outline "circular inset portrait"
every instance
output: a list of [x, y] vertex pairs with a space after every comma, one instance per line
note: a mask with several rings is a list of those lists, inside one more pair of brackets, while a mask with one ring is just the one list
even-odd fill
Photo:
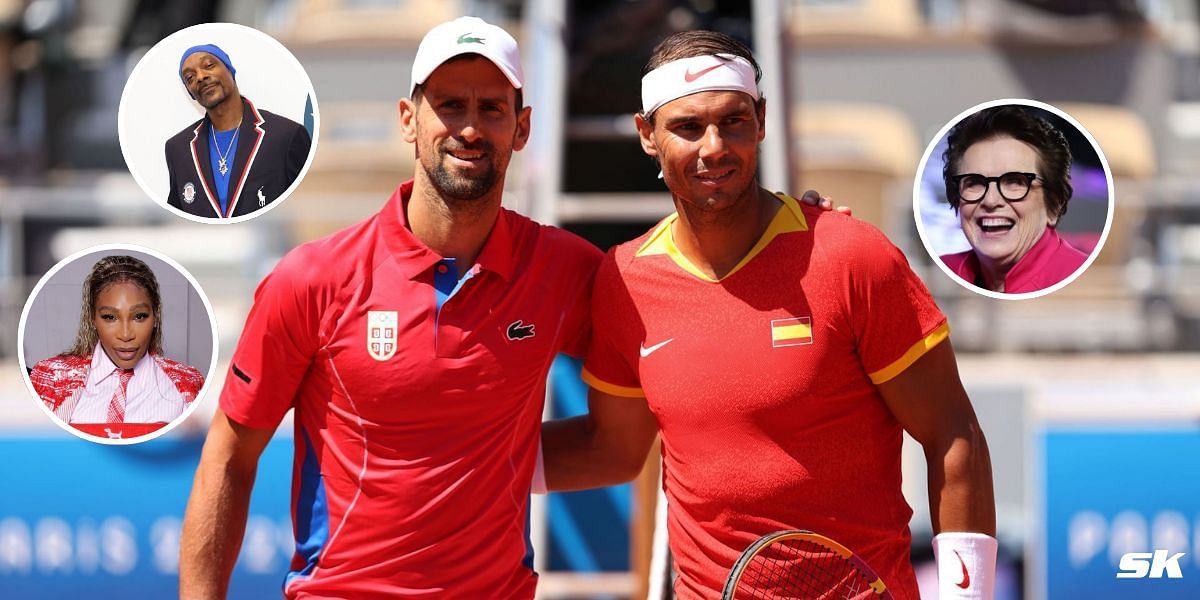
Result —
[[129, 170], [141, 188], [154, 200], [180, 216], [203, 223], [232, 223], [250, 219], [280, 204], [303, 179], [316, 149], [319, 120], [313, 85], [300, 63], [282, 44], [260, 31], [236, 24], [217, 23], [192, 26], [166, 37], [147, 52], [132, 71], [121, 97], [118, 118], [119, 141]]
[[990, 297], [1008, 299], [1033, 298], [1048, 294], [1070, 283], [1087, 269], [1100, 251], [1110, 227], [1113, 211], [1113, 183], [1108, 163], [1093, 137], [1073, 117], [1045, 103], [1009, 98], [981, 104], [961, 113], [944, 126], [925, 151], [914, 184], [914, 210], [918, 233], [934, 261], [947, 275], [968, 289]]
[[37, 283], [22, 313], [19, 329], [19, 361], [36, 402], [62, 428], [84, 439], [109, 444], [131, 444], [155, 438], [181, 422], [194, 410], [216, 365], [216, 326], [209, 301], [190, 274], [170, 258], [143, 247], [123, 245], [106, 245], [86, 249], [59, 262]]

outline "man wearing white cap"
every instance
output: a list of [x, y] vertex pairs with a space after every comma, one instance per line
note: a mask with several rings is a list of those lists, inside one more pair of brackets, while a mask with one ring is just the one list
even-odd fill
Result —
[[294, 408], [296, 453], [292, 493], [295, 551], [282, 591], [287, 598], [533, 598], [536, 580], [528, 537], [529, 499], [548, 368], [559, 351], [581, 357], [587, 342], [590, 286], [601, 252], [566, 231], [539, 225], [500, 206], [504, 177], [512, 152], [523, 148], [529, 135], [530, 109], [522, 106], [523, 78], [516, 41], [504, 31], [477, 18], [461, 18], [435, 27], [420, 43], [412, 70], [411, 96], [398, 102], [404, 137], [417, 147], [414, 179], [401, 184], [379, 213], [360, 224], [292, 250], [260, 285], [237, 348], [203, 452], [184, 523], [180, 575], [183, 598], [224, 598], [243, 534], [259, 454], [288, 410]]
[[[845, 216], [804, 206], [785, 194], [767, 192], [755, 180], [759, 144], [765, 135], [765, 102], [758, 90], [759, 69], [747, 47], [723, 34], [695, 31], [672, 35], [656, 48], [642, 79], [643, 110], [636, 118], [642, 149], [659, 163], [677, 210], [646, 234], [609, 252], [599, 269], [593, 293], [593, 334], [583, 374], [591, 389], [588, 415], [544, 426], [545, 480], [552, 490], [578, 489], [622, 482], [638, 474], [656, 433], [661, 433], [670, 545], [678, 574], [674, 590], [684, 600], [718, 598], [737, 556], [759, 536], [783, 529], [808, 529], [835, 539], [866, 560], [898, 599], [919, 597], [909, 557], [911, 511], [900, 490], [900, 448], [904, 430], [922, 444], [928, 465], [931, 519], [936, 533], [942, 598], [990, 598], [996, 548], [992, 483], [986, 442], [958, 376], [946, 320], [901, 253], [876, 228]], [[773, 588], [754, 590], [776, 598]]]

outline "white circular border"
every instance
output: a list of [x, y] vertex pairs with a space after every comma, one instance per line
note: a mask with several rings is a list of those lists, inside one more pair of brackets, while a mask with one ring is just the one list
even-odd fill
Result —
[[[919, 236], [928, 254], [941, 270], [958, 284], [975, 293], [1001, 300], [1021, 300], [1037, 298], [1054, 292], [1071, 283], [1088, 269], [1103, 249], [1112, 225], [1115, 202], [1115, 190], [1111, 170], [1102, 149], [1088, 130], [1069, 114], [1049, 104], [1029, 99], [1009, 98], [980, 103], [960, 113], [941, 128], [928, 145], [918, 166], [913, 185], [913, 209], [915, 222]], [[980, 287], [960, 277], [949, 268], [935, 252], [925, 232], [920, 207], [920, 198], [922, 178], [929, 158], [939, 141], [944, 138], [952, 127], [970, 115], [985, 109], [1005, 105], [1019, 105], [1039, 108], [1058, 115], [1082, 133], [1096, 153], [1103, 169], [1106, 181], [1108, 201], [1106, 222], [1098, 242], [1082, 266], [1066, 278], [1048, 287], [1030, 292], [1011, 294], [997, 292]]]
[[[267, 213], [282, 204], [296, 189], [305, 177], [316, 155], [320, 128], [320, 114], [317, 97], [311, 80], [303, 66], [287, 47], [271, 36], [254, 28], [233, 23], [205, 23], [181, 29], [162, 39], [143, 55], [130, 74], [123, 89], [118, 109], [118, 132], [119, 144], [128, 170], [140, 188], [158, 205], [176, 215], [197, 223], [213, 225], [228, 225], [250, 220]], [[126, 108], [129, 83], [138, 77], [145, 65], [147, 56], [161, 50], [164, 44], [184, 35], [201, 29], [213, 32], [259, 36], [270, 45], [275, 46], [302, 75], [312, 101], [313, 129], [309, 154], [300, 172], [292, 183], [281, 195], [266, 206], [245, 215], [227, 218], [203, 217], [186, 212], [169, 205], [166, 200], [159, 197], [159, 192], [152, 190], [129, 161], [130, 153], [125, 150], [126, 128]]]
[[[188, 418], [199, 405], [210, 387], [217, 364], [219, 341], [217, 337], [217, 324], [211, 303], [201, 287], [188, 270], [167, 255], [146, 247], [129, 244], [103, 244], [90, 247], [74, 253], [58, 262], [38, 281], [23, 308], [18, 327], [18, 359], [23, 379], [34, 400], [51, 421], [66, 431], [86, 441], [108, 445], [132, 445], [152, 440], [170, 431]], [[203, 384], [196, 397], [179, 416], [157, 430], [140, 436], [126, 439], [115, 439], [103, 438], [86, 433], [73, 427], [54, 414], [36, 392], [30, 377], [24, 354], [24, 341], [26, 322], [34, 302], [47, 282], [59, 271], [69, 264], [87, 255], [109, 250], [137, 252], [158, 258], [184, 276], [200, 298], [208, 315], [212, 340], [212, 350], [209, 367]]]

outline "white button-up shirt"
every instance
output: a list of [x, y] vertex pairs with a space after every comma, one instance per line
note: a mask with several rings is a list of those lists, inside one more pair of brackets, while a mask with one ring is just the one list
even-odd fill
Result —
[[[145, 423], [170, 422], [180, 415], [186, 407], [186, 402], [173, 382], [148, 352], [133, 368], [134, 374], [127, 385], [124, 418], [125, 423]], [[120, 383], [120, 379], [117, 368], [99, 343], [93, 353], [91, 365], [84, 388], [70, 419], [71, 423], [105, 423], [108, 419], [108, 408]]]

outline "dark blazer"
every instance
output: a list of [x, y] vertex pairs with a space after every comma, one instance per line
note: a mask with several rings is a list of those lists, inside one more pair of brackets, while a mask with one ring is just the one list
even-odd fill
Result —
[[207, 115], [168, 140], [164, 146], [170, 182], [170, 189], [167, 199], [168, 204], [185, 212], [203, 217], [226, 218], [250, 214], [280, 197], [298, 176], [309, 155], [311, 140], [305, 128], [289, 119], [257, 108], [243, 96], [243, 115], [235, 156], [230, 172], [229, 201], [226, 214], [220, 214], [220, 205], [215, 188], [209, 151], [211, 125]]

